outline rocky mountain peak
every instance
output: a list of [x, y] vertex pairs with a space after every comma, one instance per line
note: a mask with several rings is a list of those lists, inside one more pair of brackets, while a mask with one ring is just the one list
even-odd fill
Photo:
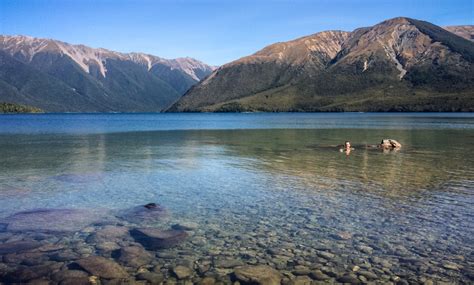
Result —
[[90, 73], [92, 66], [97, 67], [104, 78], [107, 74], [107, 70], [105, 62], [109, 59], [129, 60], [147, 67], [148, 71], [157, 63], [166, 65], [173, 69], [177, 69], [181, 70], [197, 81], [201, 80], [203, 75], [199, 76], [199, 70], [203, 70], [203, 73], [210, 73], [214, 68], [195, 59], [190, 58], [168, 59], [142, 53], [121, 53], [102, 48], [92, 48], [81, 44], [76, 45], [56, 40], [30, 37], [22, 35], [14, 36], [0, 35], [0, 49], [26, 62], [30, 62], [37, 53], [44, 52], [49, 52], [56, 53], [67, 56], [76, 62], [85, 72]]
[[344, 40], [349, 36], [349, 32], [341, 31], [325, 31], [286, 42], [280, 42], [268, 46], [250, 56], [244, 57], [228, 64], [225, 66], [231, 66], [237, 64], [259, 63], [260, 62], [273, 61], [293, 65], [300, 65], [312, 60], [323, 57], [325, 60], [333, 58], [339, 51]]
[[404, 77], [410, 67], [426, 61], [432, 62], [438, 60], [443, 60], [446, 56], [447, 51], [443, 44], [421, 30], [415, 20], [403, 17], [399, 17], [384, 21], [370, 28], [360, 29], [358, 33], [353, 33], [352, 37], [358, 40], [353, 40], [349, 39], [343, 47], [343, 48], [338, 60], [346, 64], [351, 62], [355, 64], [362, 61], [363, 71], [369, 69], [374, 62], [378, 61], [381, 57], [393, 64], [399, 72], [398, 76], [400, 80]]
[[[333, 31], [322, 32], [286, 42], [272, 44], [253, 54], [222, 66], [206, 79], [191, 89], [176, 103], [168, 110], [173, 111], [236, 111], [259, 110], [279, 111], [298, 110], [312, 111], [317, 110], [388, 110], [400, 108], [419, 110], [424, 110], [424, 104], [432, 94], [441, 94], [445, 100], [452, 100], [445, 94], [465, 94], [471, 90], [474, 81], [472, 68], [474, 61], [474, 44], [442, 28], [427, 22], [404, 17], [397, 17], [382, 22], [370, 27], [359, 28], [351, 32]], [[470, 100], [468, 95], [464, 95], [463, 100], [453, 101], [449, 108], [453, 110], [466, 110]], [[440, 104], [440, 99], [436, 98], [427, 109], [433, 110], [433, 105], [445, 110], [447, 105]], [[470, 27], [459, 27], [451, 30], [466, 34]], [[402, 102], [405, 107], [395, 107], [389, 106], [395, 102]], [[411, 96], [420, 93], [420, 97]]]

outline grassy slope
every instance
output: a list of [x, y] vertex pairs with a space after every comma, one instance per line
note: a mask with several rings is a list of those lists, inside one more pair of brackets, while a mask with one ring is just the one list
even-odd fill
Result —
[[327, 97], [323, 96], [304, 97], [299, 95], [297, 89], [293, 86], [286, 86], [277, 90], [273, 90], [248, 97], [223, 103], [217, 104], [200, 109], [199, 111], [218, 112], [256, 112], [260, 111], [267, 112], [282, 112], [286, 111], [299, 112], [357, 111], [368, 112], [391, 111], [444, 111], [448, 112], [455, 111], [474, 111], [474, 90], [460, 92], [455, 94], [449, 93], [438, 93], [427, 90], [411, 90], [403, 87], [380, 89], [369, 89], [358, 93]]
[[10, 103], [6, 103], [2, 102], [4, 103], [0, 103], [0, 113], [40, 113], [44, 112], [40, 109], [35, 107], [25, 105]]

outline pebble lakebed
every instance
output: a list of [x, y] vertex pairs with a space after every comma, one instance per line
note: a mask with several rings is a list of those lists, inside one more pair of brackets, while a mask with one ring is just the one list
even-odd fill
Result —
[[[398, 284], [471, 283], [474, 277], [471, 247], [457, 240], [467, 237], [447, 234], [443, 239], [436, 238], [430, 232], [418, 233], [409, 216], [386, 215], [381, 219], [368, 210], [365, 219], [365, 228], [344, 227], [353, 218], [351, 207], [334, 207], [340, 200], [340, 195], [348, 195], [344, 190], [328, 196], [318, 198], [298, 193], [282, 193], [263, 196], [259, 200], [237, 209], [229, 205], [214, 209], [215, 215], [196, 215], [211, 210], [198, 206], [187, 216], [174, 217], [172, 211], [159, 206], [160, 211], [151, 211], [143, 205], [124, 210], [101, 210], [92, 215], [84, 215], [80, 210], [69, 216], [58, 210], [52, 210], [44, 217], [50, 219], [56, 215], [56, 219], [41, 224], [43, 210], [21, 213], [5, 219], [0, 234], [0, 280], [6, 284], [22, 282], [37, 284], [154, 284], [292, 284], [363, 283]], [[163, 247], [151, 248], [132, 235], [136, 228], [149, 228], [186, 234]], [[436, 219], [413, 213], [426, 223], [437, 223]], [[401, 233], [397, 226], [405, 228]]]

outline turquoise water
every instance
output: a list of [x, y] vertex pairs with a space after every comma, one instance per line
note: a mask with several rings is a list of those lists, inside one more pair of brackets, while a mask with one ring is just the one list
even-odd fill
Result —
[[[232, 279], [232, 268], [221, 271], [215, 258], [231, 258], [242, 264], [266, 264], [283, 272], [296, 272], [302, 267], [323, 272], [332, 283], [351, 273], [362, 282], [369, 277], [352, 268], [357, 266], [376, 275], [379, 282], [423, 282], [427, 280], [469, 283], [473, 279], [474, 219], [474, 114], [427, 113], [397, 114], [330, 113], [326, 114], [84, 114], [0, 115], [0, 218], [6, 218], [17, 212], [41, 208], [104, 209], [120, 213], [126, 209], [151, 202], [159, 203], [169, 211], [170, 217], [159, 226], [168, 227], [176, 223], [194, 223], [196, 227], [190, 237], [176, 248], [168, 249], [175, 255], [165, 262], [158, 258], [149, 263], [147, 271], [159, 265], [166, 281], [174, 278], [169, 266], [179, 264], [186, 260], [210, 260], [211, 268], [203, 273], [196, 268], [192, 281], [197, 282], [206, 275], [226, 283]], [[366, 149], [364, 145], [377, 143], [383, 138], [395, 138], [404, 145], [400, 151], [384, 152]], [[112, 254], [99, 250], [98, 244], [88, 244], [85, 233], [68, 239], [78, 239], [95, 254], [113, 258]], [[356, 149], [348, 155], [339, 152], [336, 146], [349, 139]], [[5, 275], [17, 265], [5, 263]], [[322, 258], [320, 252], [329, 252], [336, 257]], [[132, 279], [139, 271], [126, 269]], [[13, 238], [8, 235], [4, 240], [0, 234], [0, 244]]]

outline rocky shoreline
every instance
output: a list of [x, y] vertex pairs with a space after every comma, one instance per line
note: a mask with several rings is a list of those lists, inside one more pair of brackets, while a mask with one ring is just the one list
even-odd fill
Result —
[[[462, 255], [453, 255], [451, 260], [428, 261], [409, 254], [409, 250], [402, 245], [390, 246], [391, 254], [378, 254], [382, 249], [388, 253], [387, 244], [372, 237], [340, 231], [332, 235], [330, 240], [317, 238], [311, 234], [313, 227], [308, 221], [296, 231], [287, 223], [288, 229], [283, 226], [278, 233], [266, 219], [259, 220], [253, 230], [236, 234], [225, 230], [225, 225], [205, 224], [201, 221], [174, 219], [167, 210], [157, 204], [151, 203], [115, 213], [100, 210], [94, 212], [76, 209], [42, 209], [17, 213], [1, 221], [3, 228], [0, 232], [0, 284], [22, 283], [37, 284], [259, 284], [267, 285], [280, 284], [318, 284], [339, 283], [362, 284], [370, 283], [383, 284], [417, 284], [468, 283], [474, 279], [474, 272], [471, 261]], [[315, 238], [316, 242], [304, 244], [299, 241]], [[422, 257], [428, 253], [418, 252]], [[432, 254], [437, 254], [435, 249], [431, 249]]]

